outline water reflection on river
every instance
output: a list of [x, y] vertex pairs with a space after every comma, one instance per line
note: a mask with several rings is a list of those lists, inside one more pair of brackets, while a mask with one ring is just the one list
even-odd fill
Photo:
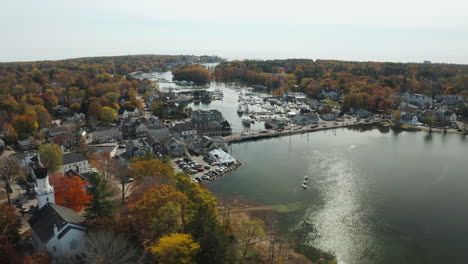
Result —
[[[297, 210], [283, 214], [281, 219], [286, 230], [301, 232], [300, 243], [333, 253], [343, 263], [465, 263], [468, 253], [463, 249], [468, 241], [468, 174], [467, 145], [463, 136], [434, 134], [429, 141], [425, 133], [419, 132], [383, 133], [376, 129], [364, 132], [341, 129], [337, 131], [320, 132], [232, 145], [232, 154], [244, 161], [244, 166], [211, 184], [209, 188], [215, 193], [232, 194], [267, 204], [301, 205]], [[304, 191], [300, 187], [304, 175], [308, 175], [310, 188]]]

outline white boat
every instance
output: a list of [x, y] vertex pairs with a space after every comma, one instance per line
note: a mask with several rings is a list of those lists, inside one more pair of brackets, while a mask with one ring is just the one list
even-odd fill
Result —
[[240, 103], [238, 106], [237, 111], [237, 113], [244, 113], [244, 109], [245, 110], [243, 106], [244, 105]]
[[242, 121], [243, 125], [248, 126], [250, 126], [251, 122], [251, 118], [247, 116], [243, 116], [245, 117], [242, 117]]
[[307, 189], [307, 185], [304, 183], [303, 182], [302, 187], [303, 189]]

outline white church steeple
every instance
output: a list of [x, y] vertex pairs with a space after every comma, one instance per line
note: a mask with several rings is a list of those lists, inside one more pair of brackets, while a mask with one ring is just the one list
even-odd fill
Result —
[[54, 188], [49, 184], [48, 170], [39, 160], [37, 156], [32, 158], [30, 164], [29, 164], [32, 177], [36, 179], [37, 185], [35, 189], [37, 194], [38, 208], [40, 209], [49, 202], [55, 204], [54, 192]]

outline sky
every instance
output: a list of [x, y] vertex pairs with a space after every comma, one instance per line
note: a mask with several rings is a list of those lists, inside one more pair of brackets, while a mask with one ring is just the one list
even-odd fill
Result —
[[291, 58], [330, 59], [362, 61], [422, 62], [428, 60], [434, 62], [468, 64], [468, 0], [397, 0], [387, 1], [375, 0], [237, 0], [233, 1], [217, 0], [170, 0], [166, 1], [152, 0], [81, 0], [77, 1], [63, 0], [0, 0], [0, 62], [65, 59], [80, 57], [149, 54], [217, 55], [229, 59], [278, 59]]

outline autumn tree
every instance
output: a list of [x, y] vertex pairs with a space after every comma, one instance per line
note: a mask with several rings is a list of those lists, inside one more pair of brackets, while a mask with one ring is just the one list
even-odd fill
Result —
[[103, 107], [100, 113], [100, 120], [106, 123], [110, 123], [116, 120], [117, 119], [117, 115], [116, 111], [113, 108], [106, 106], [104, 107]]
[[86, 237], [84, 254], [85, 258], [83, 262], [93, 264], [115, 264], [142, 263], [143, 257], [142, 250], [123, 235], [107, 229], [102, 229], [98, 230], [94, 230], [87, 233]]
[[113, 160], [109, 152], [105, 152], [101, 154], [95, 154], [91, 155], [90, 160], [90, 167], [95, 168], [98, 173], [105, 179], [103, 180], [109, 180], [111, 173], [116, 170], [114, 170], [114, 166], [115, 160]]
[[10, 124], [6, 122], [4, 123], [3, 124], [3, 130], [5, 134], [4, 138], [6, 142], [11, 144], [16, 142], [18, 137], [16, 132], [13, 126]]
[[176, 188], [188, 197], [186, 216], [186, 224], [185, 233], [191, 234], [195, 240], [200, 244], [200, 252], [197, 257], [197, 261], [200, 263], [214, 264], [219, 263], [228, 263], [233, 261], [234, 257], [234, 253], [232, 248], [229, 243], [228, 236], [225, 229], [219, 224], [217, 217], [216, 201], [213, 195], [207, 190], [201, 188], [198, 184], [191, 182], [184, 174], [176, 174]]
[[4, 204], [0, 204], [0, 243], [4, 243], [8, 242], [11, 243], [15, 243], [19, 241], [20, 237], [19, 230], [21, 226], [21, 222], [18, 221], [19, 216], [16, 212], [15, 208]]
[[121, 202], [125, 204], [125, 196], [130, 189], [130, 186], [132, 186], [132, 182], [129, 182], [130, 174], [130, 170], [127, 165], [119, 160], [115, 160], [110, 164], [112, 164], [110, 168], [112, 174], [115, 179], [117, 179], [120, 184], [121, 196]]
[[0, 183], [2, 187], [5, 191], [7, 195], [8, 203], [11, 207], [11, 201], [10, 196], [13, 191], [12, 186], [14, 182], [18, 178], [22, 171], [18, 163], [14, 158], [10, 157], [4, 157], [0, 158]]
[[130, 169], [131, 174], [135, 180], [140, 181], [146, 177], [153, 177], [157, 179], [162, 183], [166, 182], [172, 182], [174, 174], [173, 168], [169, 165], [164, 163], [157, 159], [153, 159], [149, 160], [143, 160], [132, 163]]
[[23, 264], [51, 264], [52, 262], [52, 258], [50, 254], [48, 253], [43, 253], [41, 254], [34, 254], [27, 257], [25, 259], [23, 262]]
[[238, 230], [239, 238], [243, 241], [244, 245], [244, 249], [243, 254], [244, 258], [246, 256], [249, 248], [252, 244], [256, 242], [255, 239], [262, 239], [266, 237], [266, 234], [264, 230], [264, 223], [261, 219], [255, 218], [257, 219], [250, 220], [246, 220], [242, 221], [240, 225]]
[[58, 145], [54, 143], [49, 143], [47, 144], [43, 144], [39, 146], [39, 151], [38, 151], [41, 163], [45, 165], [51, 173], [56, 172], [63, 163], [63, 154], [62, 150], [59, 145]]
[[38, 105], [34, 107], [36, 114], [36, 118], [39, 125], [45, 127], [49, 126], [51, 123], [52, 119], [49, 113], [46, 108], [40, 105]]
[[114, 192], [112, 187], [103, 176], [97, 173], [93, 173], [88, 176], [90, 186], [87, 190], [88, 194], [92, 197], [90, 202], [85, 210], [85, 217], [88, 221], [93, 220], [99, 218], [111, 218], [115, 211], [115, 203], [112, 199]]
[[87, 110], [87, 117], [90, 119], [95, 118], [93, 119], [98, 119], [100, 116], [102, 111], [102, 107], [100, 103], [97, 101], [92, 101], [89, 105]]
[[33, 135], [38, 127], [35, 116], [29, 115], [19, 115], [15, 117], [14, 116], [12, 123], [13, 126], [16, 132], [19, 136], [21, 138], [25, 138], [25, 137]]
[[197, 263], [195, 258], [199, 251], [200, 245], [194, 241], [190, 234], [175, 233], [168, 236], [163, 236], [155, 246], [150, 247], [150, 251], [152, 255], [157, 262], [161, 264], [171, 264], [175, 263], [186, 264], [195, 264]]
[[177, 190], [172, 186], [160, 184], [156, 184], [148, 188], [142, 193], [134, 192], [131, 199], [134, 200], [128, 207], [135, 224], [139, 227], [142, 235], [146, 241], [153, 241], [162, 235], [166, 235], [175, 232], [180, 231], [185, 221], [184, 217], [187, 200], [187, 196]]
[[70, 208], [76, 212], [80, 212], [84, 207], [85, 205], [90, 203], [92, 196], [86, 193], [85, 188], [88, 184], [77, 175], [69, 176], [57, 174], [51, 177], [51, 182], [54, 187], [54, 191], [56, 204], [64, 206]]

